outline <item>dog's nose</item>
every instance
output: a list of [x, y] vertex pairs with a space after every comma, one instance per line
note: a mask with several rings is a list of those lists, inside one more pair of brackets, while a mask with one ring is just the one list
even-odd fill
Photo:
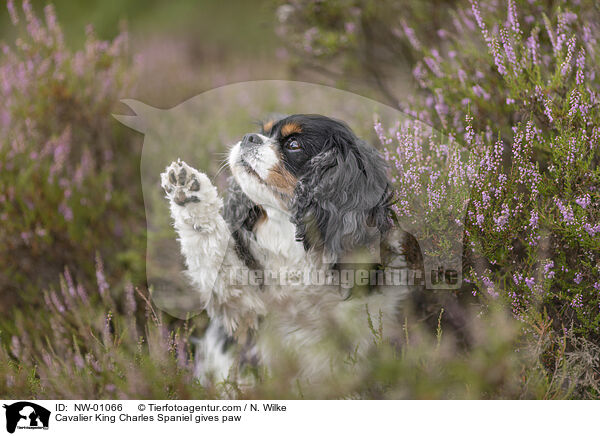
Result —
[[262, 140], [258, 134], [251, 133], [253, 134], [245, 134], [242, 140], [241, 145], [242, 146], [258, 145], [262, 144]]

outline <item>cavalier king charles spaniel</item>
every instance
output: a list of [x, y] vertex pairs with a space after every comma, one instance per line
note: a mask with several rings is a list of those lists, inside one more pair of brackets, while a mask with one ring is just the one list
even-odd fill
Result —
[[[210, 319], [209, 327], [200, 341], [197, 357], [197, 371], [200, 378], [225, 379], [244, 365], [257, 364], [272, 368], [283, 355], [295, 359], [299, 377], [314, 381], [326, 376], [351, 353], [364, 355], [373, 343], [374, 328], [392, 336], [399, 331], [398, 312], [410, 289], [405, 280], [389, 280], [387, 273], [407, 270], [402, 248], [404, 233], [394, 225], [391, 209], [391, 190], [382, 156], [372, 147], [357, 137], [345, 123], [325, 116], [297, 114], [262, 123], [261, 133], [248, 133], [230, 149], [228, 164], [233, 176], [224, 202], [207, 176], [181, 161], [173, 162], [161, 176], [190, 281], [200, 295]], [[329, 346], [333, 337], [344, 342], [343, 348]]]

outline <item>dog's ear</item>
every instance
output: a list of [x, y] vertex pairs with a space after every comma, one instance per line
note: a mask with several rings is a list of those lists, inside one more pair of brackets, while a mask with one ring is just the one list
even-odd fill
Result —
[[293, 222], [296, 226], [296, 239], [303, 242], [305, 249], [323, 249], [328, 258], [338, 259], [342, 254], [347, 253], [357, 247], [368, 245], [378, 236], [387, 231], [390, 225], [390, 187], [387, 179], [385, 162], [377, 151], [352, 135], [341, 132], [332, 135], [324, 145], [323, 151], [309, 161], [307, 171], [298, 181], [292, 206]]

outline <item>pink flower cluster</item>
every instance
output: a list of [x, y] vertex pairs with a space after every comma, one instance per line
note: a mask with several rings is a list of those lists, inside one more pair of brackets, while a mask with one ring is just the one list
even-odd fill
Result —
[[[111, 42], [97, 40], [90, 28], [83, 49], [72, 52], [66, 45], [52, 5], [45, 6], [43, 17], [36, 16], [29, 0], [24, 0], [19, 11], [12, 0], [8, 0], [7, 5], [11, 21], [19, 35], [13, 47], [0, 42], [0, 101], [0, 172], [14, 181], [18, 179], [18, 168], [26, 168], [40, 176], [37, 185], [13, 183], [0, 184], [0, 198], [9, 195], [20, 198], [28, 210], [52, 208], [51, 212], [68, 223], [73, 222], [81, 205], [86, 203], [85, 192], [90, 186], [89, 180], [99, 178], [104, 180], [105, 195], [111, 195], [111, 179], [101, 172], [112, 166], [113, 146], [105, 137], [110, 133], [108, 112], [122, 90], [129, 85], [129, 63], [127, 54], [127, 34], [122, 34]], [[14, 211], [22, 216], [32, 216], [31, 221], [23, 220], [22, 242], [31, 246], [34, 237], [42, 239], [53, 232], [55, 224], [42, 223], [34, 214]]]

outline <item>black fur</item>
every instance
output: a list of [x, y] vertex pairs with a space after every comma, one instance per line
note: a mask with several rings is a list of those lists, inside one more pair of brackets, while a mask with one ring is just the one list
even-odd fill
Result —
[[254, 238], [253, 230], [254, 226], [262, 214], [261, 208], [251, 201], [243, 192], [238, 184], [232, 176], [228, 181], [229, 185], [224, 206], [224, 218], [228, 225], [234, 239], [236, 253], [249, 269], [254, 270], [262, 269], [259, 263], [254, 257], [249, 250], [249, 240]]
[[[357, 137], [345, 123], [325, 117], [313, 115], [309, 116], [295, 115], [293, 120], [303, 125], [308, 124], [306, 129], [310, 139], [317, 138], [319, 144], [313, 144], [309, 151], [313, 154], [297, 172], [299, 179], [292, 204], [293, 222], [296, 226], [296, 239], [303, 242], [305, 249], [323, 249], [337, 257], [372, 242], [374, 237], [383, 235], [389, 230], [391, 223], [391, 214], [390, 205], [391, 189], [386, 173], [386, 165], [380, 154], [372, 147]], [[299, 139], [305, 135], [304, 131], [299, 135]]]
[[[296, 226], [296, 239], [302, 242], [306, 250], [323, 250], [337, 258], [359, 247], [369, 245], [377, 236], [381, 236], [389, 230], [391, 223], [390, 197], [392, 192], [386, 173], [386, 164], [380, 154], [364, 141], [359, 139], [344, 122], [320, 115], [309, 115], [297, 114], [277, 119], [266, 133], [278, 140], [283, 161], [288, 171], [298, 179], [290, 205], [292, 223]], [[253, 237], [253, 227], [263, 212], [242, 191], [232, 178], [225, 207], [225, 216], [234, 236], [238, 253], [248, 266], [258, 264], [248, 250], [248, 240]], [[298, 131], [285, 135], [285, 125], [296, 125]], [[292, 140], [301, 145], [292, 149], [285, 146]]]

